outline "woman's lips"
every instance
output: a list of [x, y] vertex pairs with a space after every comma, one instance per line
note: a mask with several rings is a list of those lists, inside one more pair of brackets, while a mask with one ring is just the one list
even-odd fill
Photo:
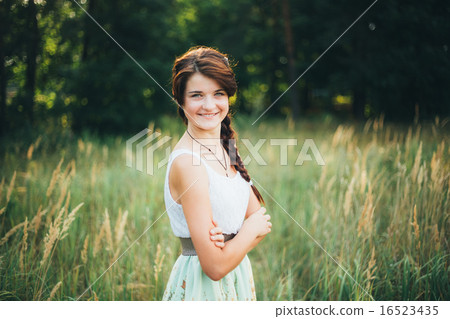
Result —
[[216, 113], [207, 115], [205, 114], [198, 114], [201, 116], [205, 118], [212, 118], [216, 116], [216, 115], [220, 113], [218, 112]]

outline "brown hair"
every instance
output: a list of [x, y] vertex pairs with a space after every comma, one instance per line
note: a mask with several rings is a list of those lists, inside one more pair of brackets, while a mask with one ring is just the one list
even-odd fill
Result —
[[[176, 59], [172, 71], [172, 93], [178, 104], [178, 113], [187, 126], [188, 120], [181, 106], [184, 105], [184, 98], [187, 81], [193, 74], [198, 72], [216, 81], [219, 85], [227, 93], [228, 97], [232, 97], [237, 92], [237, 85], [234, 73], [229, 63], [227, 55], [221, 53], [217, 50], [212, 48], [201, 46], [196, 46], [191, 48], [184, 54]], [[247, 182], [250, 182], [250, 176], [240, 156], [236, 145], [237, 135], [231, 125], [231, 113], [229, 112], [222, 122], [221, 127], [220, 140], [231, 159], [233, 153], [232, 163], [235, 168]], [[264, 200], [254, 184], [252, 187], [253, 191], [261, 204], [265, 204]]]

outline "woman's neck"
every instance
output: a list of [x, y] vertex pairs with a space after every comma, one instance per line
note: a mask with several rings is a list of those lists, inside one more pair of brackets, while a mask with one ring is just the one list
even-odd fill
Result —
[[193, 143], [200, 143], [212, 149], [215, 145], [216, 150], [220, 150], [221, 146], [220, 135], [220, 126], [215, 130], [201, 130], [194, 127], [188, 125], [186, 132], [185, 137]]

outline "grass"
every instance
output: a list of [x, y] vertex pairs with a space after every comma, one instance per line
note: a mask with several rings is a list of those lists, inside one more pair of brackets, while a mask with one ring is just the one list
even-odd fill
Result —
[[[419, 300], [449, 300], [449, 202], [450, 160], [448, 120], [402, 126], [385, 123], [382, 117], [363, 123], [337, 123], [329, 117], [319, 121], [302, 121], [295, 125], [281, 121], [260, 121], [253, 127], [249, 125], [251, 119], [236, 118], [235, 124], [240, 138], [248, 138], [254, 146], [260, 137], [267, 139], [259, 152], [268, 165], [259, 166], [254, 159], [246, 166], [267, 203], [267, 211], [272, 217], [273, 229], [263, 242], [250, 253], [258, 300]], [[42, 132], [29, 144], [15, 138], [1, 142], [0, 189], [0, 300], [77, 300], [81, 295], [81, 300], [161, 300], [172, 267], [180, 252], [180, 244], [171, 231], [168, 215], [164, 215], [144, 234], [145, 230], [165, 212], [163, 188], [166, 165], [150, 176], [125, 165], [125, 142], [131, 135], [101, 139], [86, 133], [76, 137], [68, 130], [60, 132]], [[325, 167], [308, 160], [301, 166], [294, 165], [306, 138], [313, 139], [325, 161]], [[163, 118], [156, 127], [161, 133], [172, 137], [170, 143], [173, 148], [183, 131], [182, 121]], [[297, 138], [298, 146], [288, 146], [288, 165], [280, 165], [280, 147], [269, 144], [273, 138]], [[245, 158], [250, 152], [239, 142], [241, 156]], [[157, 160], [165, 159], [164, 149], [155, 154]], [[123, 252], [124, 254], [108, 271], [104, 272]]]

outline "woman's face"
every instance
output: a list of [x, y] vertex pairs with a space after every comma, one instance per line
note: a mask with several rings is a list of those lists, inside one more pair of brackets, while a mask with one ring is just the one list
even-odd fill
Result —
[[187, 82], [185, 92], [183, 109], [190, 125], [194, 125], [200, 129], [207, 130], [215, 130], [219, 125], [219, 132], [221, 123], [228, 113], [229, 107], [228, 96], [224, 89], [220, 87], [216, 81], [198, 72], [192, 75]]

